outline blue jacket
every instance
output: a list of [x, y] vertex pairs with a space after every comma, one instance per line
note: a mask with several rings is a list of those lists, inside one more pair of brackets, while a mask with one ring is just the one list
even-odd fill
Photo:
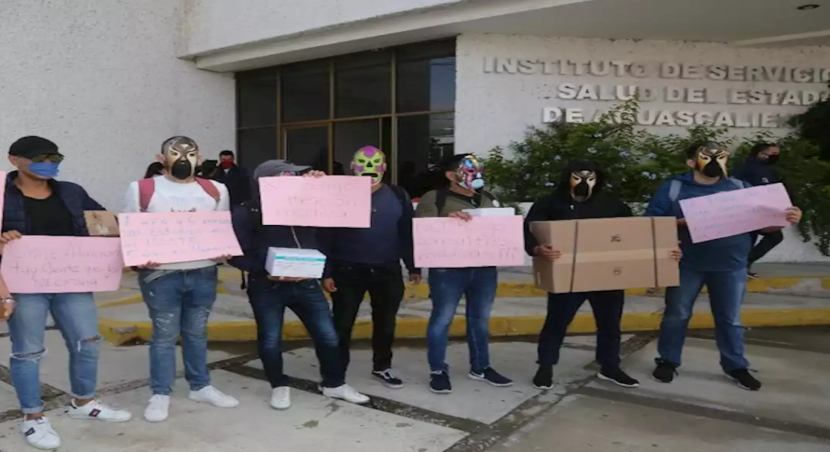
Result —
[[234, 231], [244, 255], [230, 259], [228, 263], [234, 267], [249, 273], [253, 276], [262, 276], [266, 274], [265, 263], [269, 247], [288, 248], [318, 249], [317, 234], [317, 229], [309, 227], [274, 226], [263, 226], [259, 202], [251, 201], [240, 205], [232, 206], [232, 220]]
[[[72, 216], [76, 236], [89, 236], [83, 211], [100, 211], [106, 209], [90, 197], [86, 191], [79, 185], [70, 182], [54, 180], [49, 180], [49, 184], [53, 191], [62, 199]], [[26, 214], [23, 194], [13, 182], [18, 176], [18, 171], [13, 171], [8, 174], [6, 179], [2, 227], [3, 232], [15, 230], [25, 235], [29, 233], [29, 222]]]
[[[696, 244], [692, 243], [688, 229], [684, 227], [678, 227], [678, 233], [683, 257], [680, 263], [681, 268], [697, 271], [737, 271], [747, 267], [749, 253], [752, 247], [752, 236], [747, 233], [700, 243]], [[718, 183], [711, 185], [698, 184], [693, 178], [693, 173], [688, 173], [674, 177], [663, 183], [651, 199], [645, 213], [646, 216], [671, 216], [679, 219], [684, 217], [679, 201], [685, 199], [705, 196], [721, 192], [740, 189], [731, 180], [723, 179]], [[671, 199], [670, 192], [673, 180], [681, 181], [681, 187], [676, 200]]]
[[733, 171], [732, 176], [748, 183], [753, 186], [757, 186], [778, 183], [780, 180], [777, 173], [769, 163], [754, 156], [749, 156], [745, 162]]

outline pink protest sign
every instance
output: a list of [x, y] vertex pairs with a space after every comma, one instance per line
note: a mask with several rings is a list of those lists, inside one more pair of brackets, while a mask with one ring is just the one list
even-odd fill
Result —
[[502, 266], [524, 266], [523, 218], [519, 216], [475, 216], [468, 222], [453, 218], [417, 218], [413, 220], [413, 229], [415, 265], [420, 268], [452, 268]]
[[371, 181], [369, 177], [346, 176], [302, 177], [280, 177], [259, 178], [262, 207], [263, 225], [363, 228], [370, 228], [371, 210]]
[[680, 205], [685, 217], [693, 243], [699, 243], [750, 232], [773, 226], [788, 226], [785, 210], [793, 205], [784, 186], [780, 183], [724, 192], [706, 196], [681, 200]]
[[243, 254], [233, 229], [230, 211], [203, 211], [197, 212], [142, 213], [119, 214], [119, 225], [125, 265], [130, 266], [142, 265], [148, 262], [164, 263], [176, 263], [210, 259], [228, 255], [239, 256]]
[[88, 237], [24, 236], [7, 244], [4, 249], [1, 269], [3, 277], [12, 293], [68, 293], [117, 291], [120, 287], [123, 268], [120, 242], [118, 238]]

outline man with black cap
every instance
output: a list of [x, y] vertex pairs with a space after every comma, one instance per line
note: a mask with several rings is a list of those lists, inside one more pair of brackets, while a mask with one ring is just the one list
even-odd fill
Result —
[[[50, 311], [68, 347], [72, 397], [68, 413], [71, 418], [119, 422], [131, 420], [130, 412], [114, 409], [95, 400], [99, 345], [99, 339], [96, 305], [92, 293], [27, 293], [12, 295], [16, 302], [16, 309], [8, 321], [12, 348], [10, 363], [11, 376], [24, 416], [21, 428], [28, 444], [39, 449], [49, 450], [60, 447], [60, 439], [45, 416], [39, 375], [40, 361], [45, 353], [44, 337], [47, 315]], [[9, 162], [18, 169], [7, 174], [6, 182], [1, 244], [25, 235], [40, 236], [89, 236], [83, 213], [87, 210], [105, 210], [100, 204], [93, 200], [81, 186], [70, 182], [55, 180], [64, 157], [52, 141], [36, 136], [26, 136], [12, 144], [9, 151]]]
[[[168, 417], [172, 387], [176, 377], [176, 348], [180, 335], [182, 339], [182, 356], [185, 363], [185, 377], [190, 387], [189, 399], [222, 408], [232, 408], [240, 404], [236, 399], [221, 392], [210, 384], [210, 375], [207, 363], [207, 322], [217, 294], [218, 275], [217, 264], [229, 256], [217, 256], [213, 259], [163, 264], [149, 262], [138, 268], [138, 282], [153, 325], [150, 353], [150, 386], [153, 394], [144, 413], [145, 421], [162, 422]], [[195, 141], [185, 136], [175, 136], [163, 141], [159, 158], [166, 170], [163, 175], [131, 183], [125, 196], [125, 212], [163, 212], [230, 211], [228, 191], [221, 183], [196, 177], [195, 173], [200, 159], [199, 148]]]
[[285, 310], [289, 308], [297, 315], [310, 334], [314, 343], [322, 377], [320, 389], [324, 396], [359, 404], [367, 403], [370, 399], [345, 383], [345, 368], [342, 363], [338, 339], [329, 305], [317, 279], [273, 277], [268, 274], [265, 267], [266, 258], [269, 248], [319, 249], [316, 228], [305, 227], [262, 225], [261, 205], [269, 200], [261, 199], [258, 180], [264, 177], [323, 177], [325, 173], [318, 171], [310, 171], [310, 167], [298, 166], [282, 160], [269, 160], [255, 168], [251, 190], [253, 195], [251, 201], [233, 207], [233, 226], [244, 255], [230, 259], [229, 264], [248, 273], [247, 292], [255, 317], [258, 333], [257, 338], [259, 355], [272, 390], [269, 406], [278, 410], [288, 409], [291, 405], [288, 377], [284, 374], [281, 344]]

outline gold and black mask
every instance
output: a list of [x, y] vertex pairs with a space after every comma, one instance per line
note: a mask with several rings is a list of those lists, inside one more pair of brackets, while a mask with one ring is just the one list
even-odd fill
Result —
[[720, 177], [728, 177], [728, 172], [727, 165], [730, 153], [718, 144], [714, 143], [709, 143], [705, 146], [703, 146], [698, 149], [695, 160], [697, 170], [706, 176], [711, 178]]
[[199, 151], [196, 142], [190, 138], [182, 136], [176, 136], [165, 141], [162, 146], [161, 153], [164, 161], [163, 162], [168, 174], [177, 179], [184, 180], [194, 176], [198, 163]]
[[578, 170], [571, 173], [570, 180], [571, 195], [573, 199], [586, 200], [592, 195], [597, 182], [597, 172], [590, 170]]

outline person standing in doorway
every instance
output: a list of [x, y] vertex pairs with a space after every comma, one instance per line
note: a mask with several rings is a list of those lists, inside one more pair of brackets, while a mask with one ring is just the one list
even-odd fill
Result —
[[[4, 311], [16, 301], [15, 310], [8, 320], [12, 351], [10, 361], [10, 372], [23, 416], [20, 430], [29, 445], [38, 449], [49, 450], [60, 448], [60, 438], [44, 414], [44, 404], [41, 396], [40, 363], [46, 352], [45, 335], [47, 316], [50, 311], [66, 343], [69, 354], [69, 375], [72, 397], [69, 403], [69, 418], [110, 422], [127, 422], [133, 417], [129, 412], [112, 408], [95, 400], [100, 339], [98, 328], [96, 304], [92, 293], [37, 293], [15, 294], [6, 298], [5, 293], [2, 302]], [[89, 236], [84, 216], [84, 210], [107, 210], [90, 197], [82, 187], [74, 183], [56, 180], [60, 164], [64, 158], [55, 143], [42, 137], [28, 136], [15, 141], [9, 149], [9, 160], [17, 169], [6, 176], [1, 244], [5, 244], [24, 235], [39, 236]]]
[[[758, 143], [752, 147], [749, 155], [744, 164], [735, 169], [733, 176], [738, 179], [742, 180], [753, 186], [773, 184], [781, 182], [774, 165], [780, 160], [780, 147], [773, 143]], [[782, 242], [784, 238], [781, 229], [770, 232], [753, 234], [752, 239], [753, 247], [749, 255], [748, 264], [748, 277], [757, 278], [758, 274], [751, 270], [753, 264]], [[761, 238], [760, 243], [757, 239], [759, 235]]]
[[[469, 378], [500, 387], [512, 386], [513, 382], [490, 367], [489, 346], [489, 321], [497, 289], [498, 276], [496, 267], [477, 267], [473, 268], [430, 268], [428, 280], [433, 307], [428, 324], [427, 336], [430, 373], [430, 391], [439, 394], [451, 393], [452, 389], [446, 357], [449, 331], [462, 295], [466, 301], [467, 340], [470, 357]], [[490, 193], [484, 190], [484, 167], [478, 158], [470, 154], [458, 154], [444, 160], [441, 167], [450, 187], [428, 192], [421, 199], [416, 210], [416, 218], [447, 217], [469, 222], [472, 218], [464, 209], [498, 207], [499, 203]]]
[[[153, 394], [144, 413], [144, 419], [152, 423], [167, 420], [171, 398], [171, 394], [176, 375], [176, 356], [178, 339], [182, 336], [182, 354], [185, 365], [185, 377], [190, 387], [189, 399], [222, 408], [234, 408], [239, 402], [210, 385], [210, 375], [207, 363], [207, 329], [208, 319], [217, 294], [217, 263], [224, 260], [229, 256], [218, 256], [214, 259], [164, 264], [149, 262], [138, 268], [138, 282], [153, 325], [150, 352], [150, 385]], [[160, 157], [166, 168], [165, 175], [131, 183], [125, 196], [125, 212], [166, 212], [229, 211], [228, 190], [221, 183], [194, 177], [199, 159], [199, 150], [195, 141], [185, 136], [174, 136], [162, 142]]]
[[361, 304], [367, 291], [371, 297], [372, 319], [373, 376], [388, 387], [395, 389], [403, 387], [403, 381], [392, 371], [392, 348], [395, 336], [396, 318], [404, 293], [404, 286], [401, 265], [402, 259], [409, 270], [409, 280], [418, 284], [421, 280], [420, 271], [413, 266], [412, 222], [414, 211], [411, 200], [401, 187], [383, 183], [383, 177], [387, 170], [386, 156], [380, 149], [368, 146], [357, 151], [351, 163], [352, 172], [357, 176], [372, 178], [372, 203], [371, 224], [369, 228], [323, 228], [319, 230], [321, 250], [327, 257], [323, 283], [324, 289], [331, 293], [334, 317], [344, 369], [348, 367], [350, 356], [349, 350], [353, 327]]
[[228, 150], [223, 150], [219, 155], [219, 170], [213, 175], [212, 179], [225, 185], [229, 193], [231, 206], [238, 205], [251, 200], [251, 180], [246, 169], [236, 165], [234, 152]]

